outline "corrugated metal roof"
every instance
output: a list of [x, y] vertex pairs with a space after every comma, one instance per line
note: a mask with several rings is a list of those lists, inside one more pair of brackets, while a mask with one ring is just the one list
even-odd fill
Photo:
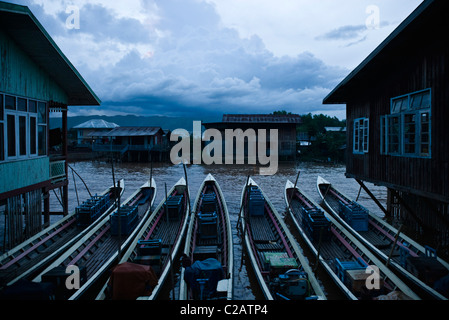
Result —
[[228, 123], [256, 123], [254, 122], [261, 123], [293, 123], [297, 124], [301, 123], [301, 117], [298, 115], [279, 115], [257, 114], [239, 114], [235, 115], [225, 114], [222, 121]]
[[106, 136], [109, 132], [110, 131], [100, 130], [93, 130], [86, 133], [85, 132], [84, 137], [87, 138], [98, 137], [102, 137]]
[[114, 137], [137, 136], [152, 136], [156, 134], [160, 131], [163, 133], [162, 129], [159, 127], [117, 127], [109, 132], [105, 135], [104, 136]]
[[90, 120], [83, 123], [74, 127], [74, 129], [91, 129], [89, 128], [96, 129], [108, 129], [108, 128], [112, 129], [118, 127], [119, 127], [119, 125], [100, 119], [92, 119], [94, 120]]

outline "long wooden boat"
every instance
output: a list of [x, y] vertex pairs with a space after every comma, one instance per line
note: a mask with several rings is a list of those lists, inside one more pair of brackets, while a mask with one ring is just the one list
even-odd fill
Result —
[[290, 181], [286, 182], [284, 197], [288, 210], [293, 221], [304, 240], [308, 245], [315, 256], [337, 285], [350, 300], [370, 299], [393, 299], [420, 300], [419, 296], [413, 291], [396, 275], [389, 269], [353, 235], [335, 219]]
[[264, 295], [267, 300], [290, 300], [327, 299], [307, 260], [303, 255], [302, 251], [275, 208], [253, 179], [249, 178], [247, 183], [243, 188], [241, 199], [241, 217], [242, 231], [247, 251], [257, 279]]
[[89, 228], [89, 232], [80, 239], [60, 256], [34, 279], [34, 283], [56, 283], [55, 294], [55, 300], [69, 300], [80, 299], [103, 274], [117, 261], [119, 254], [128, 248], [132, 240], [139, 231], [151, 213], [151, 208], [156, 195], [156, 184], [153, 177], [139, 188], [120, 205], [120, 210], [115, 209], [113, 213], [105, 217], [93, 227]]
[[375, 214], [362, 207], [362, 206], [345, 195], [332, 184], [321, 177], [317, 177], [317, 189], [326, 207], [335, 218], [378, 257], [392, 269], [402, 276], [413, 289], [424, 298], [441, 299], [446, 300], [448, 299], [432, 287], [441, 278], [449, 276], [449, 263], [438, 257], [433, 249], [422, 245], [418, 243], [397, 229]]
[[229, 214], [226, 202], [220, 186], [210, 173], [201, 184], [192, 211], [186, 238], [180, 281], [180, 300], [208, 300], [223, 299], [232, 300], [233, 296], [233, 249], [232, 232]]
[[[80, 215], [78, 209], [43, 230], [31, 238], [7, 252], [0, 257], [0, 287], [5, 286], [10, 286], [22, 279], [30, 279], [37, 275], [44, 268], [49, 264], [59, 255], [67, 249], [87, 233], [89, 229], [85, 222], [81, 223]], [[89, 204], [89, 208], [95, 207], [96, 213], [96, 220], [90, 222], [90, 227], [102, 220], [102, 217], [109, 215], [115, 207], [116, 199], [123, 194], [125, 187], [124, 180], [120, 180], [120, 193], [117, 186], [111, 186], [99, 194], [93, 196], [84, 202]]]
[[181, 178], [167, 193], [167, 194], [150, 216], [132, 242], [129, 248], [123, 255], [119, 263], [112, 271], [109, 279], [100, 291], [96, 298], [98, 300], [154, 300], [158, 296], [174, 262], [186, 232], [190, 208], [189, 192], [185, 179]]

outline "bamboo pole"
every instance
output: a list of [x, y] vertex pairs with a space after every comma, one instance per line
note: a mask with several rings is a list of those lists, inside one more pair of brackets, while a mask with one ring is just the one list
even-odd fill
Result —
[[386, 261], [386, 266], [388, 267], [393, 253], [399, 238], [401, 231], [403, 227], [403, 225], [402, 223], [395, 237], [395, 239], [390, 251], [387, 262]]

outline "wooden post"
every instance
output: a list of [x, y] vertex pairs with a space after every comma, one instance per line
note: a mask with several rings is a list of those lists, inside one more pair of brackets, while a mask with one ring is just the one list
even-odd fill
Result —
[[65, 162], [65, 178], [67, 183], [63, 186], [63, 212], [64, 216], [68, 216], [68, 137], [67, 132], [68, 134], [67, 115], [67, 106], [63, 106], [61, 107], [62, 115], [62, 149], [63, 155]]
[[367, 193], [378, 206], [384, 213], [387, 217], [390, 217], [391, 215], [391, 213], [387, 211], [384, 207], [371, 192], [361, 180], [357, 179], [355, 179], [358, 183]]
[[[121, 207], [120, 200], [120, 191], [119, 191], [118, 202], [117, 212], [118, 224], [118, 261], [120, 261], [121, 257], [121, 218], [120, 205]], [[118, 190], [120, 190], [120, 180], [117, 182]]]
[[403, 227], [403, 225], [401, 225], [395, 237], [395, 239], [390, 251], [387, 262], [386, 263], [386, 267], [388, 267], [393, 253], [395, 248], [401, 232]]
[[44, 204], [44, 226], [46, 226], [50, 225], [50, 196], [49, 191], [45, 189], [42, 194], [43, 194]]

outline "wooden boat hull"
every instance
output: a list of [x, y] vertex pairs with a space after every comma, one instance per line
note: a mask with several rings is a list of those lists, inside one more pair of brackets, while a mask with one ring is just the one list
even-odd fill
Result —
[[[242, 190], [241, 201], [242, 212], [241, 216], [242, 230], [247, 251], [256, 276], [264, 295], [267, 300], [284, 299], [318, 299], [322, 300], [326, 299], [325, 294], [308, 263], [307, 259], [303, 256], [302, 251], [290, 232], [282, 219], [274, 207], [263, 192], [254, 181], [250, 178]], [[281, 273], [288, 269], [282, 276], [282, 280], [288, 278], [290, 270], [300, 270], [304, 272], [301, 279], [295, 280], [298, 282], [304, 280], [308, 289], [300, 295], [286, 296], [284, 291], [277, 285], [281, 285]], [[263, 209], [257, 212], [248, 213], [251, 206], [248, 202], [248, 195], [247, 190], [253, 187], [260, 191], [263, 197]], [[288, 285], [293, 283], [285, 282], [286, 287], [292, 291], [298, 287]]]
[[[339, 201], [346, 203], [352, 203], [351, 199], [329, 182], [321, 177], [317, 177], [317, 189], [325, 206], [336, 220], [337, 220], [380, 259], [385, 265], [387, 261], [390, 268], [403, 277], [413, 289], [425, 298], [446, 300], [448, 299], [435, 290], [428, 284], [404, 268], [406, 262], [404, 252], [416, 259], [420, 259], [420, 257], [426, 257], [426, 248], [392, 226], [375, 214], [371, 212], [367, 211], [367, 228], [359, 230], [351, 225], [350, 221], [347, 222], [339, 213]], [[449, 274], [449, 263], [436, 256], [439, 266], [445, 269], [446, 274]], [[397, 241], [393, 250], [392, 250], [395, 240]]]
[[[87, 233], [89, 229], [101, 221], [102, 217], [109, 215], [115, 207], [116, 192], [113, 185], [98, 195], [101, 197], [110, 194], [110, 206], [106, 208], [102, 215], [88, 227], [77, 227], [77, 215], [75, 211], [53, 224], [23, 243], [9, 251], [0, 257], [0, 276], [5, 285], [10, 286], [22, 279], [29, 279], [36, 275], [47, 266], [62, 253]], [[125, 187], [125, 182], [121, 179], [120, 195], [123, 195]]]
[[[41, 283], [47, 275], [55, 270], [68, 270], [67, 268], [73, 266], [77, 266], [79, 270], [85, 276], [85, 281], [81, 283], [80, 287], [65, 293], [61, 299], [73, 300], [82, 298], [83, 294], [106, 272], [117, 259], [119, 255], [119, 249], [121, 253], [126, 250], [135, 236], [143, 225], [150, 213], [156, 194], [156, 184], [153, 178], [139, 188], [120, 205], [121, 211], [125, 208], [135, 206], [138, 211], [138, 221], [129, 234], [113, 235], [112, 231], [113, 227], [112, 222], [112, 216], [117, 213], [117, 208], [109, 215], [105, 216], [95, 225], [89, 228], [89, 231], [79, 240], [61, 255], [49, 266], [36, 277], [33, 282]], [[142, 204], [138, 202], [145, 198]], [[81, 271], [85, 270], [85, 274]]]
[[[192, 264], [196, 261], [201, 261], [209, 258], [213, 258], [220, 262], [223, 270], [224, 278], [221, 283], [227, 289], [219, 294], [214, 293], [214, 299], [223, 299], [232, 300], [233, 296], [233, 251], [232, 232], [228, 209], [224, 196], [218, 183], [213, 176], [209, 174], [200, 186], [189, 221], [189, 227], [187, 232], [184, 255], [188, 261], [188, 265]], [[181, 271], [180, 286], [180, 300], [202, 299], [192, 293], [192, 289], [188, 285], [185, 278], [186, 268], [183, 267]], [[210, 202], [204, 203], [206, 193], [211, 198], [216, 198], [212, 205]], [[208, 214], [204, 211], [212, 212], [211, 207], [216, 214]], [[203, 218], [204, 225], [200, 225], [199, 220]]]
[[[186, 232], [190, 208], [189, 191], [184, 178], [182, 178], [167, 192], [168, 200], [174, 195], [183, 195], [182, 202], [182, 209], [177, 218], [168, 217], [165, 208], [166, 201], [165, 197], [147, 220], [133, 240], [128, 249], [123, 255], [117, 266], [129, 263], [144, 266], [148, 269], [150, 264], [153, 272], [157, 277], [157, 283], [152, 289], [151, 294], [145, 296], [127, 297], [123, 297], [122, 293], [114, 293], [113, 289], [110, 285], [111, 279], [106, 282], [95, 299], [100, 300], [109, 300], [121, 296], [115, 299], [126, 299], [151, 300], [156, 299], [161, 290], [164, 283], [169, 274]], [[160, 241], [161, 245], [156, 262], [155, 254], [151, 256], [151, 261], [145, 259], [139, 251], [142, 246], [142, 241]], [[153, 263], [153, 262], [157, 264], [157, 268]]]
[[[301, 235], [321, 264], [344, 294], [351, 300], [368, 299], [382, 297], [391, 292], [395, 288], [409, 299], [420, 300], [420, 298], [357, 239], [336, 220], [325, 211], [301, 190], [288, 180], [284, 192], [284, 198], [290, 215]], [[380, 291], [367, 287], [366, 278], [361, 282], [350, 277], [347, 272], [354, 272], [376, 275], [378, 280], [383, 279], [383, 285], [379, 287]], [[330, 224], [322, 223], [317, 233], [307, 229], [308, 222], [303, 221], [310, 215], [316, 221], [324, 216]]]

